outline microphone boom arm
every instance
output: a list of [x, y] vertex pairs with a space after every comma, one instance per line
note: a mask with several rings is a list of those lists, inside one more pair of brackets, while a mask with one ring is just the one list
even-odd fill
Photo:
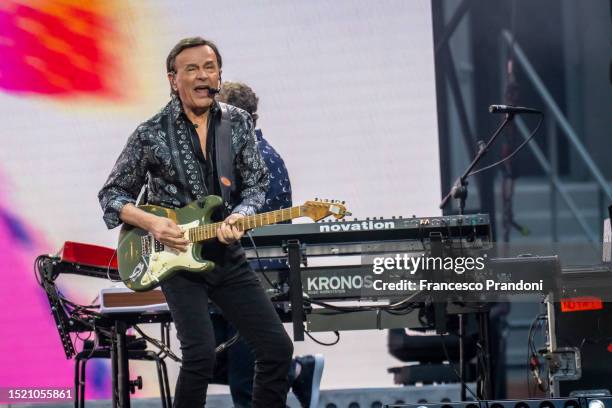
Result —
[[485, 145], [480, 147], [477, 154], [463, 174], [455, 182], [448, 193], [443, 199], [439, 206], [440, 209], [443, 209], [451, 198], [455, 198], [459, 200], [460, 209], [458, 213], [463, 214], [465, 206], [465, 202], [467, 197], [467, 178], [475, 167], [488, 151], [490, 147], [505, 127], [511, 122], [514, 117], [514, 113], [507, 113], [503, 122], [497, 129], [489, 141]]

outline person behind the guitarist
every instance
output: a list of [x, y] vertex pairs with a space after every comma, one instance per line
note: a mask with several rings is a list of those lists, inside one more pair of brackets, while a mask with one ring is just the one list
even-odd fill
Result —
[[[205, 248], [203, 258], [214, 260], [218, 267], [206, 274], [181, 272], [161, 284], [177, 331], [182, 353], [182, 363], [175, 390], [174, 407], [202, 407], [205, 403], [207, 387], [212, 377], [215, 357], [215, 342], [208, 310], [209, 299], [219, 307], [225, 316], [239, 331], [243, 339], [255, 352], [255, 374], [253, 390], [253, 407], [285, 407], [288, 384], [287, 374], [290, 366], [293, 346], [273, 306], [247, 261], [239, 241], [243, 234], [234, 224], [243, 216], [255, 214], [263, 205], [269, 181], [268, 170], [257, 147], [253, 123], [249, 115], [240, 109], [215, 101], [214, 97], [221, 85], [222, 58], [215, 44], [200, 37], [181, 39], [168, 55], [166, 63], [167, 75], [171, 89], [171, 100], [160, 112], [137, 127], [128, 140], [98, 196], [108, 228], [113, 228], [124, 222], [147, 231], [165, 245], [184, 252], [188, 244], [180, 228], [171, 220], [142, 211], [134, 205], [143, 185], [147, 184], [147, 203], [176, 209], [210, 194], [222, 195], [230, 213], [217, 231], [218, 241]], [[232, 127], [227, 132], [227, 119]]]
[[[270, 183], [266, 195], [265, 203], [259, 212], [266, 212], [292, 207], [291, 185], [288, 172], [283, 159], [264, 137], [261, 129], [257, 127], [259, 99], [251, 87], [243, 83], [224, 81], [217, 99], [218, 100], [243, 109], [251, 115], [255, 128], [258, 148], [268, 168], [270, 175]], [[214, 382], [229, 385], [233, 403], [236, 408], [249, 408], [252, 394], [255, 365], [254, 355], [248, 345], [240, 338], [223, 352], [217, 355]], [[314, 408], [318, 406], [320, 383], [325, 360], [321, 354], [317, 355], [307, 355], [294, 358], [292, 362], [289, 379], [293, 392], [303, 408]], [[221, 314], [213, 312], [211, 316], [217, 343], [227, 342], [235, 335], [236, 330]], [[253, 262], [253, 268], [289, 272], [285, 261], [278, 260], [262, 260]]]

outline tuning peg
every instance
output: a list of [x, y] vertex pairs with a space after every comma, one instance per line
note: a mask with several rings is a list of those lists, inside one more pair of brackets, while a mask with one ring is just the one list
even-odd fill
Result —
[[341, 204], [345, 204], [345, 201], [342, 201]]

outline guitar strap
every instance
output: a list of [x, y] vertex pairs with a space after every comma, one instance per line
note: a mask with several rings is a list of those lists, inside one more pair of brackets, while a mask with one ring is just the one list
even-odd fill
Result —
[[149, 191], [148, 184], [148, 175], [147, 177], [147, 181], [141, 190], [140, 196], [139, 197], [135, 205], [138, 206], [142, 205], [146, 205], [148, 202], [148, 189]]
[[230, 115], [227, 105], [223, 103], [219, 103], [221, 110], [221, 120], [217, 122], [215, 132], [215, 148], [217, 173], [219, 180], [219, 184], [226, 209], [228, 208], [232, 196], [236, 189], [234, 167], [234, 153], [232, 147], [232, 133]]

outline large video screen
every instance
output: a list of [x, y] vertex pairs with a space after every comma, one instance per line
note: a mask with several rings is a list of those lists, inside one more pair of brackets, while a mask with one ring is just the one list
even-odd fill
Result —
[[[55, 253], [66, 240], [115, 247], [118, 229], [107, 231], [96, 196], [131, 131], [169, 102], [169, 89], [164, 63], [169, 50], [183, 37], [200, 36], [216, 42], [223, 57], [223, 79], [248, 83], [260, 98], [258, 128], [283, 158], [290, 174], [294, 204], [317, 197], [344, 200], [355, 218], [439, 215], [440, 186], [431, 7], [428, 1], [317, 0], [313, 1], [128, 1], [83, 2], [42, 0], [35, 2], [7, 0], [0, 7], [0, 105], [3, 113], [0, 131], [0, 272], [0, 330], [12, 334], [0, 337], [0, 385], [65, 386], [72, 384], [73, 362], [66, 360], [44, 296], [31, 271], [36, 254]], [[317, 346], [311, 341], [296, 344], [296, 354], [320, 352], [327, 358], [322, 388], [392, 385], [385, 368], [397, 363], [387, 354], [385, 332], [343, 333], [341, 342], [332, 348]], [[65, 295], [83, 303], [91, 302], [99, 289], [112, 284], [98, 279], [61, 277], [59, 283]], [[89, 397], [109, 399], [107, 362], [91, 363]], [[151, 379], [140, 395], [157, 394], [152, 367], [134, 365], [133, 370], [151, 371]], [[178, 367], [172, 363], [171, 376], [174, 381]], [[368, 367], [367, 373], [356, 368]]]

